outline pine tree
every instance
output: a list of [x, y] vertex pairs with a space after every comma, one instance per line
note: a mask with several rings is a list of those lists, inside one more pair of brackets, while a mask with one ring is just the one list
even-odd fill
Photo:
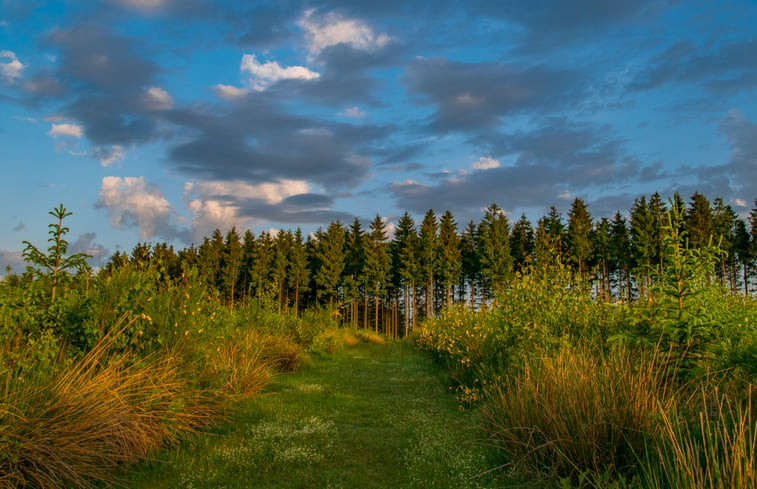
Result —
[[618, 210], [610, 224], [610, 257], [609, 262], [611, 272], [615, 273], [616, 278], [615, 282], [619, 293], [619, 297], [622, 298], [624, 290], [627, 298], [630, 302], [632, 295], [632, 289], [630, 273], [630, 238], [626, 220]]
[[419, 239], [419, 267], [420, 277], [426, 284], [426, 317], [432, 317], [434, 309], [434, 281], [438, 266], [438, 250], [437, 221], [433, 209], [429, 209], [425, 215], [420, 228]]
[[653, 251], [651, 257], [651, 263], [662, 268], [664, 256], [664, 244], [663, 240], [664, 232], [664, 227], [667, 222], [667, 206], [659, 193], [655, 193], [650, 197], [648, 205], [649, 213], [652, 219]]
[[[409, 213], [405, 212], [398, 222], [392, 245], [392, 254], [393, 268], [398, 276], [398, 282], [404, 287], [405, 309], [405, 332], [409, 332], [411, 311], [414, 325], [416, 306], [415, 295], [415, 280], [419, 273], [418, 254], [418, 237], [415, 223]], [[412, 309], [410, 298], [412, 290]]]
[[260, 300], [267, 291], [270, 283], [271, 269], [271, 265], [273, 258], [273, 241], [269, 232], [265, 231], [260, 234], [254, 250], [255, 254], [252, 260], [252, 266], [249, 271], [251, 288], [255, 291], [255, 296]]
[[451, 306], [452, 302], [452, 289], [453, 285], [458, 279], [461, 274], [462, 266], [460, 244], [460, 239], [457, 233], [456, 225], [453, 215], [448, 209], [443, 215], [440, 221], [439, 230], [439, 242], [440, 246], [439, 257], [439, 275], [445, 291], [446, 306]]
[[22, 254], [24, 261], [37, 265], [39, 269], [32, 269], [35, 274], [49, 278], [51, 285], [51, 302], [55, 301], [57, 287], [62, 277], [67, 277], [69, 269], [77, 271], [88, 271], [90, 267], [85, 260], [92, 257], [84, 253], [79, 253], [67, 256], [68, 243], [64, 236], [70, 231], [68, 227], [63, 226], [63, 220], [73, 214], [61, 204], [48, 213], [54, 218], [54, 222], [48, 225], [49, 242], [48, 253], [44, 253], [28, 241], [23, 241], [25, 248]]
[[713, 232], [713, 213], [708, 199], [697, 191], [692, 197], [688, 208], [685, 215], [685, 227], [691, 248], [701, 248], [707, 246], [710, 242]]
[[641, 293], [646, 294], [649, 288], [649, 275], [655, 250], [656, 231], [654, 225], [654, 218], [647, 203], [646, 199], [643, 195], [641, 198], [635, 200], [631, 210], [630, 217], [631, 248], [632, 262], [636, 269], [636, 273], [641, 277]]
[[317, 233], [318, 242], [317, 253], [321, 263], [315, 277], [316, 281], [319, 287], [318, 292], [320, 297], [328, 297], [330, 306], [333, 306], [334, 300], [337, 297], [342, 273], [345, 265], [345, 230], [341, 222], [337, 220], [329, 224], [325, 233], [319, 229]]
[[487, 208], [483, 219], [479, 226], [478, 237], [483, 276], [488, 280], [494, 292], [502, 291], [512, 271], [512, 260], [509, 243], [509, 225], [508, 220], [503, 210], [493, 203]]
[[734, 228], [734, 252], [742, 271], [744, 293], [745, 297], [749, 295], [749, 284], [753, 258], [751, 252], [751, 244], [750, 235], [746, 225], [745, 221], [741, 219], [737, 219]]
[[215, 229], [210, 238], [205, 237], [198, 251], [198, 264], [200, 274], [207, 286], [214, 290], [218, 290], [222, 287], [221, 260], [224, 247], [224, 236], [219, 229]]
[[735, 223], [737, 219], [737, 215], [730, 205], [725, 204], [722, 198], [718, 197], [713, 201], [712, 212], [712, 238], [713, 244], [719, 244], [721, 250], [726, 253], [719, 255], [719, 260], [717, 273], [721, 280], [730, 284], [731, 292], [736, 294], [736, 273], [737, 263], [734, 252], [735, 240]]
[[583, 278], [584, 267], [586, 262], [590, 256], [591, 252], [590, 234], [592, 226], [592, 220], [585, 203], [581, 198], [576, 198], [573, 202], [570, 210], [568, 214], [568, 220], [567, 239], [569, 247], [569, 255], [572, 262], [577, 265], [579, 278]]
[[598, 222], [596, 222], [591, 235], [592, 245], [592, 262], [599, 280], [599, 293], [602, 298], [610, 297], [611, 293], [608, 262], [611, 246], [611, 235], [609, 222], [607, 218], [603, 218]]
[[[362, 229], [359, 219], [355, 218], [346, 236], [345, 288], [350, 300], [351, 321], [356, 325], [358, 316], [358, 304], [360, 293], [360, 287], [365, 278], [366, 240], [365, 232]], [[364, 319], [367, 323], [367, 315]], [[367, 294], [365, 294], [366, 299], [367, 301]]]
[[301, 229], [298, 227], [292, 237], [288, 267], [288, 274], [290, 286], [294, 287], [294, 305], [295, 313], [299, 313], [299, 305], [300, 297], [303, 291], [307, 286], [309, 275], [307, 255]]
[[277, 288], [278, 306], [279, 311], [287, 307], [288, 303], [286, 288], [288, 269], [289, 256], [291, 245], [291, 235], [288, 231], [280, 230], [276, 235], [273, 241], [273, 258], [271, 268], [271, 272]]
[[242, 256], [239, 276], [238, 281], [241, 290], [243, 291], [244, 297], [248, 297], [250, 292], [251, 284], [251, 278], [250, 273], [254, 265], [257, 244], [253, 233], [248, 228], [245, 232], [242, 239]]
[[388, 250], [386, 229], [382, 218], [377, 214], [375, 218], [370, 225], [370, 234], [366, 249], [366, 272], [368, 281], [372, 286], [374, 298], [374, 313], [375, 315], [374, 330], [378, 332], [379, 326], [379, 302], [382, 295], [386, 288], [389, 276], [390, 260]]
[[235, 288], [239, 277], [239, 273], [242, 263], [243, 252], [240, 237], [234, 225], [227, 233], [225, 237], [221, 257], [222, 292], [229, 302], [230, 307], [233, 311], [236, 290]]
[[511, 254], [513, 258], [513, 262], [514, 270], [519, 271], [523, 271], [534, 252], [535, 244], [535, 240], [534, 231], [531, 224], [524, 213], [519, 220], [514, 224], [510, 240], [510, 244]]
[[470, 297], [471, 308], [475, 308], [476, 290], [476, 284], [481, 280], [481, 266], [480, 255], [477, 248], [478, 238], [478, 229], [474, 221], [470, 220], [461, 236], [461, 240], [462, 278], [467, 284]]

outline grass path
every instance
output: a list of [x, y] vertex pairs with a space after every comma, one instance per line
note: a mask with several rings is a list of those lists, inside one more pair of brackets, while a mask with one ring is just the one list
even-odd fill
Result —
[[398, 342], [386, 345], [361, 344], [333, 355], [315, 356], [300, 373], [278, 376], [266, 395], [247, 404], [223, 430], [198, 439], [166, 454], [162, 460], [141, 465], [125, 483], [125, 487], [156, 488], [470, 488], [496, 487], [496, 480], [486, 477], [472, 477], [487, 470], [485, 450], [476, 443], [476, 421], [471, 413], [459, 413], [454, 397], [447, 393], [440, 371], [425, 356]]

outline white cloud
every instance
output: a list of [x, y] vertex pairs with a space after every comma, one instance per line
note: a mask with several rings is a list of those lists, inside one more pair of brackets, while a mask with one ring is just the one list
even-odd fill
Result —
[[338, 113], [338, 115], [344, 117], [357, 118], [361, 118], [365, 117], [366, 113], [358, 108], [360, 107], [354, 106], [356, 107], [350, 107]]
[[256, 90], [261, 91], [280, 80], [288, 79], [311, 80], [319, 78], [320, 74], [302, 66], [291, 66], [283, 68], [275, 61], [271, 61], [263, 63], [258, 62], [254, 54], [244, 54], [242, 60], [240, 67], [241, 71], [250, 75], [250, 85]]
[[173, 106], [174, 100], [165, 90], [159, 87], [150, 87], [146, 92], [145, 97], [145, 101], [148, 108], [154, 110], [162, 110], [169, 109]]
[[9, 60], [6, 62], [0, 62], [0, 74], [9, 82], [14, 82], [20, 78], [24, 65], [19, 60], [14, 52], [7, 50], [2, 50], [0, 53], [0, 60]]
[[393, 182], [394, 187], [395, 186], [411, 186], [418, 185], [418, 181], [411, 179], [407, 179], [403, 181], [397, 181]]
[[573, 194], [569, 191], [567, 190], [557, 195], [557, 197], [564, 200], [569, 200], [573, 199]]
[[316, 15], [314, 9], [308, 9], [298, 23], [303, 29], [308, 42], [308, 48], [312, 54], [317, 54], [329, 47], [343, 43], [357, 49], [368, 51], [378, 49], [384, 46], [390, 41], [390, 37], [384, 33], [375, 34], [372, 28], [364, 22], [354, 19], [347, 19], [333, 12], [320, 16]]
[[67, 137], [71, 137], [80, 138], [83, 136], [83, 128], [81, 125], [68, 123], [58, 123], [60, 124], [53, 123], [51, 128], [47, 134], [53, 137], [63, 136]]
[[253, 219], [240, 217], [237, 202], [247, 200], [261, 200], [268, 204], [274, 205], [291, 196], [310, 192], [310, 188], [306, 181], [302, 180], [282, 179], [278, 181], [256, 184], [250, 184], [241, 180], [231, 181], [208, 181], [197, 183], [187, 182], [184, 187], [184, 194], [188, 207], [195, 215], [192, 221], [192, 233], [196, 241], [208, 235], [215, 229], [227, 229], [234, 225], [241, 227], [251, 227], [262, 223]]
[[122, 161], [125, 159], [125, 150], [123, 146], [119, 145], [114, 145], [110, 147], [100, 146], [94, 148], [91, 153], [94, 158], [98, 160], [103, 167], [107, 167], [114, 163]]
[[478, 161], [477, 161], [472, 164], [472, 168], [476, 170], [485, 170], [497, 168], [501, 166], [499, 161], [490, 157], [481, 156]]
[[143, 177], [111, 177], [103, 177], [99, 197], [95, 207], [107, 209], [111, 225], [119, 229], [136, 226], [139, 231], [139, 237], [144, 240], [159, 236], [171, 239], [178, 235], [176, 228], [171, 222], [173, 208], [160, 191], [158, 187], [152, 185]]
[[212, 87], [217, 97], [227, 100], [232, 100], [240, 98], [245, 96], [250, 93], [249, 89], [240, 88], [233, 86], [221, 84], [218, 84]]

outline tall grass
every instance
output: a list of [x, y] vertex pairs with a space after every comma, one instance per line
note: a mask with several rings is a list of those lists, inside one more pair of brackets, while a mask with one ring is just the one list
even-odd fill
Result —
[[654, 357], [639, 367], [628, 350], [618, 349], [604, 355], [587, 347], [574, 347], [565, 345], [556, 353], [527, 360], [518, 375], [492, 388], [482, 409], [491, 441], [501, 450], [506, 463], [531, 476], [576, 479], [582, 474], [628, 475], [635, 473], [649, 436], [655, 436], [658, 430], [656, 415], [659, 406], [666, 406], [672, 401], [670, 384], [659, 376], [658, 361]]
[[[696, 390], [695, 402], [684, 410], [672, 410], [660, 409], [659, 413], [663, 426], [661, 442], [653, 447], [647, 455], [647, 462], [643, 469], [644, 486], [653, 489], [673, 488], [690, 489], [752, 489], [757, 487], [757, 467], [754, 462], [757, 451], [757, 419], [753, 415], [753, 391], [749, 385], [745, 402], [734, 402], [729, 396], [718, 389], [709, 391], [705, 383]], [[694, 411], [694, 417], [686, 414]]]

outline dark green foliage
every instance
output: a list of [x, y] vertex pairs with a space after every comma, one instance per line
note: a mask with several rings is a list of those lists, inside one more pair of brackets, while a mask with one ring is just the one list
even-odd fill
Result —
[[345, 229], [340, 221], [335, 221], [330, 224], [325, 232], [319, 230], [316, 234], [318, 241], [316, 247], [316, 252], [320, 262], [320, 266], [315, 276], [316, 283], [318, 284], [318, 296], [328, 298], [329, 304], [333, 304], [334, 299], [337, 298], [338, 290], [342, 273], [345, 265]]
[[460, 244], [460, 239], [458, 235], [453, 215], [447, 209], [440, 220], [439, 231], [439, 272], [440, 282], [445, 291], [445, 306], [451, 306], [452, 302], [452, 287], [457, 281], [462, 272], [462, 268]]
[[418, 256], [419, 270], [419, 279], [426, 284], [425, 296], [426, 304], [426, 317], [432, 317], [434, 309], [434, 282], [437, 272], [439, 255], [438, 231], [438, 223], [433, 209], [429, 209], [426, 213], [420, 227], [419, 238]]
[[576, 198], [572, 204], [568, 216], [568, 227], [566, 236], [569, 248], [570, 261], [576, 265], [579, 277], [583, 278], [586, 263], [590, 256], [591, 252], [591, 244], [590, 235], [592, 227], [592, 221], [586, 205], [582, 199]]
[[512, 257], [510, 253], [509, 238], [509, 223], [504, 211], [495, 204], [491, 204], [487, 209], [478, 231], [478, 248], [480, 253], [483, 275], [493, 292], [498, 292], [504, 289], [506, 281], [510, 277], [512, 270]]
[[527, 267], [528, 263], [532, 260], [535, 247], [535, 238], [534, 231], [530, 223], [525, 214], [522, 214], [519, 220], [514, 224], [510, 238], [510, 248], [513, 261], [513, 267], [515, 271], [520, 271]]

